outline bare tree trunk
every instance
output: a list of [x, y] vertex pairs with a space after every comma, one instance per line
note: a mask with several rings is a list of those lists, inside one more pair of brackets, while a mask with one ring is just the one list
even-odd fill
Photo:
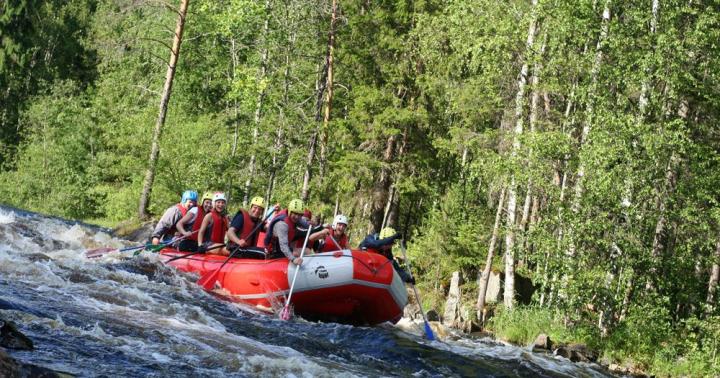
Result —
[[[658, 221], [657, 219], [653, 239], [653, 244], [651, 254], [651, 263], [645, 289], [652, 292], [656, 289], [654, 281], [658, 273], [658, 265], [664, 246], [664, 242], [667, 220], [666, 216], [667, 206], [669, 198], [675, 190], [677, 178], [677, 174], [676, 170], [679, 163], [679, 158], [674, 150], [672, 151], [666, 169], [664, 188], [659, 194], [656, 206], [658, 214]], [[686, 101], [681, 101], [680, 107], [677, 113], [683, 120], [687, 118], [688, 108]]]
[[495, 246], [497, 241], [505, 197], [505, 188], [503, 188], [499, 196], [494, 225], [489, 245], [485, 266], [478, 279], [478, 297], [476, 309], [477, 311], [477, 319], [484, 323], [485, 318], [484, 313], [484, 309], [486, 300], [487, 288], [488, 283], [495, 251]]
[[335, 31], [337, 16], [337, 0], [332, 0], [331, 18], [326, 61], [327, 70], [326, 87], [327, 91], [325, 101], [323, 121], [320, 144], [320, 181], [322, 182], [324, 178], [327, 162], [327, 147], [329, 128], [329, 123], [332, 109], [334, 77], [334, 57]]
[[182, 0], [178, 14], [178, 18], [174, 35], [173, 43], [164, 86], [159, 108], [159, 114], [155, 126], [150, 154], [142, 191], [139, 202], [138, 217], [141, 219], [147, 219], [148, 215], [147, 210], [149, 206], [150, 196], [154, 182], [155, 172], [159, 155], [159, 145], [163, 127], [166, 119], [168, 105], [172, 89], [173, 81], [179, 56], [180, 49], [189, 0]]
[[316, 127], [310, 141], [306, 162], [305, 173], [303, 177], [303, 183], [301, 195], [302, 202], [307, 202], [309, 195], [309, 187], [311, 178], [312, 166], [313, 161], [315, 156], [315, 151], [317, 143], [318, 131]]
[[266, 203], [269, 203], [274, 187], [277, 175], [278, 165], [278, 156], [282, 153], [284, 134], [283, 126], [286, 124], [283, 109], [287, 108], [289, 103], [290, 69], [290, 56], [293, 49], [296, 38], [296, 34], [292, 32], [288, 38], [288, 44], [285, 53], [285, 66], [283, 74], [283, 106], [280, 110], [280, 121], [277, 125], [275, 143], [272, 155], [272, 166], [270, 172], [266, 194]]
[[[301, 200], [306, 203], [309, 197], [310, 186], [310, 181], [312, 177], [312, 164], [315, 157], [321, 125], [317, 124], [311, 137], [306, 160], [306, 165], [303, 180], [303, 184], [301, 194]], [[325, 87], [325, 76], [327, 72], [327, 65], [325, 65], [322, 70], [318, 69], [319, 75], [316, 80], [315, 87], [316, 85], [316, 92], [318, 96], [315, 117], [316, 122], [319, 122], [322, 118], [321, 112], [322, 108], [321, 103]]]
[[[258, 81], [263, 81], [267, 75], [268, 57], [268, 48], [269, 20], [271, 11], [270, 6], [270, 1], [266, 0], [265, 6], [266, 14], [263, 29], [263, 42], [265, 45], [262, 49], [259, 76]], [[257, 144], [264, 100], [267, 92], [264, 86], [258, 94], [254, 115], [254, 123], [252, 144], [253, 146]], [[251, 151], [250, 161], [248, 167], [248, 175], [244, 184], [243, 207], [246, 207], [249, 201], [252, 182], [255, 175], [256, 165], [256, 155], [254, 147]]]
[[[642, 83], [641, 94], [639, 100], [639, 106], [640, 116], [644, 117], [645, 113], [649, 100], [650, 83], [651, 81], [652, 67], [648, 67], [646, 71], [646, 76]], [[659, 0], [653, 0], [652, 5], [652, 15], [650, 29], [650, 34], [654, 36], [657, 29], [659, 8], [660, 6]]]
[[373, 188], [370, 212], [371, 221], [373, 229], [379, 232], [383, 225], [383, 221], [385, 217], [385, 206], [388, 202], [389, 191], [392, 183], [391, 176], [391, 171], [389, 166], [392, 161], [395, 154], [395, 146], [398, 135], [390, 135], [386, 141], [385, 150], [383, 154], [383, 165], [380, 171], [380, 175], [375, 183]]
[[716, 296], [718, 283], [720, 279], [720, 239], [716, 244], [715, 258], [711, 268], [711, 272], [708, 285], [708, 292], [706, 302], [708, 307], [708, 311], [715, 308], [716, 304]]
[[[580, 150], [582, 150], [586, 144], [591, 130], [594, 114], [594, 107], [595, 103], [592, 97], [597, 91], [597, 86], [598, 76], [603, 58], [604, 54], [602, 48], [608, 37], [609, 29], [609, 23], [611, 15], [610, 10], [611, 0], [606, 0], [604, 7], [601, 24], [601, 30], [596, 47], [595, 57], [591, 73], [591, 78], [590, 99], [587, 106], [585, 119], [580, 138]], [[579, 213], [581, 200], [584, 189], [585, 164], [581, 159], [577, 172], [574, 190], [574, 195], [571, 208], [574, 213]], [[571, 257], [575, 255], [576, 247], [573, 236], [571, 237], [568, 255]]]
[[[506, 247], [505, 256], [505, 274], [504, 297], [504, 304], [507, 309], [512, 309], [514, 306], [514, 279], [515, 259], [514, 252], [515, 239], [516, 207], [517, 199], [515, 174], [512, 174], [508, 188], [508, 206], [506, 222], [507, 229], [505, 237], [505, 243]], [[513, 134], [513, 141], [511, 153], [513, 159], [516, 157], [520, 148], [520, 137], [523, 132], [523, 126], [525, 95], [525, 90], [529, 67], [528, 63], [531, 59], [532, 51], [536, 32], [537, 14], [537, 0], [532, 1], [531, 19], [527, 36], [525, 61], [522, 65], [518, 82], [518, 88], [515, 100], [515, 112], [516, 122]]]

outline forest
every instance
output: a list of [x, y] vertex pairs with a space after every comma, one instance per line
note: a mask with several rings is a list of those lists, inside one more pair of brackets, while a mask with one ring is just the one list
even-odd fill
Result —
[[[720, 376], [720, 206], [720, 2], [707, 0], [645, 0], [629, 2], [606, 0], [377, 0], [9, 0], [0, 2], [0, 203], [104, 226], [155, 219], [187, 189], [226, 191], [233, 212], [258, 195], [280, 205], [300, 197], [328, 222], [337, 213], [348, 215], [352, 244], [386, 224], [402, 232], [426, 307], [443, 314], [453, 272], [462, 277], [460, 315], [468, 329], [482, 327], [509, 341], [527, 344], [540, 332], [562, 341], [587, 343], [609, 361], [633, 365], [659, 376]], [[500, 273], [503, 284], [499, 302], [486, 300], [488, 278]], [[530, 281], [532, 296], [521, 301], [515, 284]]]

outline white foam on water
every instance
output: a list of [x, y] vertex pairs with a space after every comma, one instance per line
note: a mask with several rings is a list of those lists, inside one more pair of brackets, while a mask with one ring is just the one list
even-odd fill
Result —
[[0, 225], [10, 224], [15, 222], [16, 216], [15, 218], [15, 213], [11, 211], [7, 211], [0, 209]]
[[316, 377], [360, 377], [360, 375], [356, 375], [349, 372], [339, 372], [317, 363], [311, 359], [300, 356], [294, 356], [287, 358], [269, 358], [265, 356], [256, 355], [247, 357], [243, 362], [243, 370], [257, 376], [264, 377], [278, 377], [276, 376], [309, 378]]

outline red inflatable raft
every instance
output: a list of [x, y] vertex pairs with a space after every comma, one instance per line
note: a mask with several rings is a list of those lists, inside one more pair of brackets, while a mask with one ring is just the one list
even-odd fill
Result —
[[[320, 320], [359, 325], [372, 325], [388, 321], [395, 323], [400, 319], [407, 301], [407, 292], [404, 284], [389, 260], [379, 254], [358, 250], [345, 250], [306, 255], [298, 273], [291, 301], [295, 314], [310, 320]], [[265, 311], [273, 311], [282, 308], [290, 287], [296, 267], [286, 259], [264, 260], [232, 258], [216, 276], [215, 291], [233, 301], [249, 304]], [[172, 261], [168, 264], [186, 272], [196, 272], [201, 275], [218, 269], [225, 260], [224, 256], [198, 254]], [[186, 254], [167, 247], [159, 253], [164, 261]]]

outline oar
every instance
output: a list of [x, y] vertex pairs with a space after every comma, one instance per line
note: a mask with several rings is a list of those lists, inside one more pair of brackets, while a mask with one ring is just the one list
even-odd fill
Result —
[[[174, 257], [164, 262], [166, 264], [173, 261], [189, 257], [193, 255], [204, 253], [204, 252], [196, 251], [195, 252], [191, 252], [183, 255], [177, 256]], [[221, 248], [225, 246], [225, 244], [220, 244], [207, 249], [205, 252], [212, 250]]]
[[[215, 270], [206, 274], [198, 280], [197, 284], [201, 286], [207, 290], [211, 290], [214, 286], [217, 276], [220, 271], [224, 266], [235, 254], [240, 249], [239, 246], [233, 249], [225, 261]], [[274, 212], [274, 209], [272, 212], [268, 213], [262, 221], [258, 223], [255, 227], [245, 238], [251, 237], [265, 222]]]
[[335, 244], [339, 251], [343, 249], [332, 235], [333, 234], [332, 230], [328, 236], [332, 239], [330, 240]]
[[[425, 334], [427, 339], [431, 341], [435, 340], [434, 334], [430, 326], [425, 313], [422, 307], [422, 303], [417, 289], [414, 284], [410, 283], [413, 290], [424, 320]], [[409, 261], [406, 256], [406, 252], [404, 242], [400, 242], [400, 246], [404, 259], [409, 271], [411, 271]]]
[[[103, 247], [90, 250], [86, 251], [86, 257], [91, 258], [96, 258], [115, 251], [122, 252], [137, 250], [145, 248], [149, 250], [153, 250], [158, 247], [161, 247], [158, 250], [165, 246], [187, 238], [189, 235], [187, 236], [177, 237], [167, 241], [159, 243], [158, 245], [151, 245], [145, 244], [137, 246], [122, 248], [122, 249], [107, 247]], [[192, 232], [194, 233], [198, 231]]]
[[[297, 276], [301, 266], [297, 266], [294, 274], [289, 293], [284, 307], [280, 315], [280, 319], [285, 320], [289, 320], [290, 318], [289, 306]], [[308, 228], [302, 249], [299, 258], [302, 259], [304, 255], [312, 228], [312, 227], [308, 226]], [[288, 264], [288, 269], [292, 262], [291, 260]]]

